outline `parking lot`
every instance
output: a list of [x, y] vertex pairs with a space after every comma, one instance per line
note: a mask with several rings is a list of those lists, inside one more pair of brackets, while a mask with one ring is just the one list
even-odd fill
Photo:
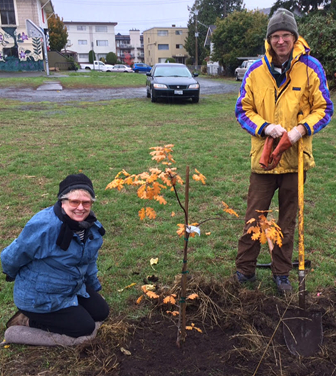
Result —
[[[21, 88], [9, 87], [0, 89], [0, 97], [12, 99], [27, 102], [39, 102], [44, 101], [57, 102], [80, 101], [98, 101], [118, 99], [145, 98], [146, 94], [145, 81], [144, 86], [132, 88], [128, 87], [123, 88], [69, 89], [60, 88], [60, 90], [48, 90], [46, 86], [45, 89]], [[201, 95], [217, 94], [234, 93], [239, 91], [239, 84], [233, 82], [228, 84], [220, 81], [202, 77], [197, 79], [201, 86]], [[0, 72], [0, 77], [32, 77], [43, 76], [47, 77], [44, 72], [31, 72], [27, 73], [13, 72]], [[57, 83], [57, 78], [67, 76], [66, 74], [58, 73], [52, 73], [47, 80], [51, 79], [53, 83]], [[128, 73], [119, 73], [123, 75]]]

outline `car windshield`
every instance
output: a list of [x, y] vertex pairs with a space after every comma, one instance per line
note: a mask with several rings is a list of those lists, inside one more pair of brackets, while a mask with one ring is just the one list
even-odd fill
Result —
[[187, 67], [183, 66], [164, 66], [160, 67], [160, 66], [156, 68], [154, 73], [154, 77], [192, 77], [191, 73], [190, 72]]

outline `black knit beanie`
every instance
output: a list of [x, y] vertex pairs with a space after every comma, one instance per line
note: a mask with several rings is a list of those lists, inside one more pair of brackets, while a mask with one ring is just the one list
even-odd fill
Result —
[[92, 181], [85, 175], [81, 173], [80, 174], [76, 174], [68, 175], [64, 180], [60, 182], [59, 186], [59, 190], [58, 197], [59, 199], [67, 193], [73, 190], [80, 189], [86, 190], [87, 191], [91, 194], [92, 198], [95, 198], [95, 194], [93, 188]]
[[282, 8], [278, 8], [269, 21], [267, 31], [266, 38], [267, 38], [272, 34], [277, 31], [281, 30], [288, 31], [295, 35], [296, 39], [297, 40], [299, 36], [297, 24], [294, 16], [293, 13], [286, 9]]

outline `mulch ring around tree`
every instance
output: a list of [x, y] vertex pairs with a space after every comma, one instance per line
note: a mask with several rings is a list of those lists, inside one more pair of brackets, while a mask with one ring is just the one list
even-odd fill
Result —
[[[3, 367], [3, 375], [36, 375], [51, 376], [66, 375], [96, 376], [100, 375], [131, 376], [173, 376], [177, 375], [200, 376], [329, 376], [336, 375], [336, 317], [335, 313], [336, 293], [334, 288], [326, 289], [318, 296], [306, 296], [306, 311], [322, 312], [323, 342], [318, 353], [309, 357], [303, 357], [292, 355], [285, 344], [281, 319], [284, 312], [297, 309], [298, 298], [295, 294], [289, 297], [269, 296], [257, 289], [252, 290], [240, 287], [229, 279], [222, 284], [205, 282], [201, 280], [189, 280], [188, 285], [188, 293], [197, 293], [198, 298], [188, 302], [186, 314], [188, 327], [186, 339], [177, 346], [178, 317], [166, 313], [170, 308], [159, 299], [155, 304], [153, 300], [145, 300], [140, 304], [152, 304], [152, 310], [148, 316], [133, 322], [108, 320], [102, 327], [96, 339], [91, 343], [69, 349], [56, 348], [52, 349], [28, 347], [16, 357], [16, 361], [5, 363]], [[42, 372], [42, 361], [47, 358], [49, 363], [48, 368]], [[169, 293], [179, 293], [178, 283]], [[156, 293], [160, 295], [160, 289]]]

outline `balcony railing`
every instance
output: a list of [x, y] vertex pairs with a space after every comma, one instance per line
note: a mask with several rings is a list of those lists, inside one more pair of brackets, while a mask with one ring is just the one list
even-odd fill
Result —
[[134, 46], [130, 44], [119, 44], [121, 45], [117, 46], [118, 47], [121, 49], [134, 49]]

